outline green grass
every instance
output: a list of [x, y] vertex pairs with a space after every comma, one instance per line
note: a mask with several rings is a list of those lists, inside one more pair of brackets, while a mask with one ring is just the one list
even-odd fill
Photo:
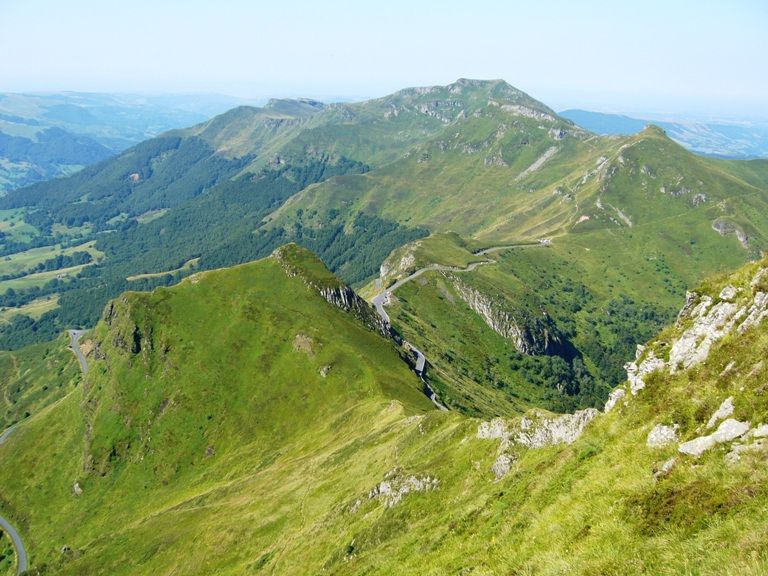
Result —
[[24, 209], [7, 209], [5, 210], [0, 210], [0, 232], [8, 236], [11, 241], [22, 242], [28, 241], [37, 235], [38, 231], [31, 225], [24, 221]]
[[79, 245], [63, 248], [59, 244], [50, 246], [39, 247], [16, 253], [0, 258], [0, 275], [16, 274], [32, 268], [36, 265], [60, 255], [70, 255], [76, 252], [87, 252], [91, 254], [96, 261], [103, 257], [103, 253], [95, 248], [96, 241], [91, 241]]
[[[768, 404], [762, 391], [768, 368], [759, 363], [768, 353], [766, 325], [717, 344], [706, 364], [671, 377], [652, 377], [641, 394], [595, 420], [575, 444], [538, 449], [508, 448], [515, 460], [508, 475], [496, 481], [490, 469], [500, 449], [498, 441], [476, 439], [477, 419], [431, 410], [390, 344], [363, 329], [270, 260], [193, 277], [173, 288], [119, 298], [93, 334], [104, 360], [93, 359], [88, 381], [60, 402], [27, 421], [0, 451], [15, 467], [0, 467], [3, 513], [17, 521], [30, 547], [32, 566], [56, 574], [317, 574], [511, 573], [530, 574], [762, 574], [768, 567], [765, 452], [744, 456], [737, 466], [726, 467], [720, 447], [696, 461], [680, 456], [671, 474], [656, 481], [652, 472], [676, 451], [674, 446], [652, 451], [644, 442], [653, 424], [677, 422], [683, 439], [691, 437], [726, 395], [734, 395], [738, 419], [768, 421]], [[367, 495], [392, 470], [401, 475], [429, 475], [440, 480], [434, 491], [410, 493], [390, 509]], [[310, 350], [293, 348], [297, 333], [311, 340]], [[730, 360], [737, 359], [737, 369], [726, 379], [719, 375]], [[755, 267], [730, 281], [745, 286]], [[671, 339], [682, 329], [670, 328], [658, 338]], [[317, 372], [322, 365], [333, 366], [324, 380]], [[71, 491], [76, 480], [84, 491], [78, 498]], [[65, 543], [73, 552], [59, 553]]]
[[37, 319], [45, 313], [55, 309], [59, 306], [58, 299], [58, 294], [55, 294], [34, 300], [22, 306], [11, 308], [0, 308], [0, 324], [10, 322], [14, 316], [25, 315]]
[[129, 276], [125, 279], [130, 282], [143, 279], [154, 278], [158, 278], [170, 274], [174, 274], [180, 272], [185, 272], [193, 270], [200, 260], [198, 257], [187, 261], [183, 265], [176, 269], [163, 272], [139, 274]]
[[67, 349], [69, 337], [64, 334], [54, 341], [30, 346], [12, 352], [0, 351], [0, 430], [41, 411], [44, 407], [61, 398], [71, 391], [80, 379], [79, 367], [72, 352]]
[[74, 277], [90, 264], [83, 264], [55, 270], [29, 274], [19, 278], [4, 281], [0, 282], [0, 293], [6, 293], [9, 289], [18, 290], [22, 290], [34, 287], [41, 287], [53, 279], [57, 279], [65, 281]]
[[15, 550], [8, 536], [0, 529], [0, 575], [7, 576], [15, 575]]

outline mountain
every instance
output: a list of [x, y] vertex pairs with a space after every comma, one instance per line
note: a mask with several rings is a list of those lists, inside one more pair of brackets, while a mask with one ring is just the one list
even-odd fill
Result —
[[110, 157], [137, 143], [165, 131], [199, 122], [234, 105], [237, 99], [213, 95], [190, 97], [180, 95], [152, 96], [120, 94], [61, 93], [29, 94], [1, 93], [0, 98], [0, 194], [37, 182], [71, 174], [84, 167]]
[[121, 295], [107, 306], [97, 327], [85, 337], [90, 369], [80, 385], [64, 398], [20, 424], [0, 446], [2, 491], [0, 510], [23, 535], [34, 572], [50, 574], [223, 574], [395, 574], [471, 572], [673, 574], [763, 573], [768, 567], [764, 544], [768, 404], [765, 395], [768, 300], [768, 261], [748, 265], [733, 275], [710, 280], [689, 295], [676, 321], [640, 349], [627, 368], [628, 381], [615, 389], [603, 411], [590, 409], [560, 416], [537, 409], [516, 417], [485, 420], [433, 409], [393, 342], [363, 325], [365, 307], [343, 307], [355, 297], [333, 298], [343, 286], [308, 252], [290, 245], [269, 258], [230, 269], [195, 274], [174, 287]]
[[[622, 376], [621, 366], [634, 348], [672, 319], [688, 288], [717, 271], [732, 269], [766, 251], [768, 233], [765, 161], [738, 162], [702, 158], [686, 151], [655, 126], [628, 138], [596, 138], [557, 118], [521, 118], [517, 113], [489, 107], [483, 115], [474, 115], [446, 129], [445, 134], [414, 149], [407, 157], [361, 175], [350, 175], [301, 191], [272, 215], [266, 226], [285, 231], [318, 229], [326, 221], [349, 221], [362, 213], [426, 227], [435, 235], [391, 256], [385, 262], [377, 284], [383, 287], [424, 267], [493, 261], [470, 272], [430, 269], [397, 290], [389, 313], [396, 328], [431, 359], [433, 385], [449, 405], [474, 414], [511, 414], [530, 404], [560, 411], [595, 405]], [[537, 351], [530, 341], [553, 336], [559, 345]], [[545, 396], [526, 387], [533, 380], [550, 387], [551, 393]], [[477, 253], [485, 248], [521, 247], [497, 251], [486, 258]], [[376, 293], [373, 285], [364, 291], [369, 297]], [[515, 126], [501, 135], [499, 126]]]
[[768, 123], [757, 121], [732, 122], [724, 121], [663, 121], [631, 118], [623, 115], [608, 114], [575, 109], [560, 112], [561, 116], [567, 118], [583, 128], [598, 134], [607, 135], [631, 135], [639, 132], [649, 124], [655, 124], [664, 129], [671, 138], [691, 151], [708, 156], [743, 159], [768, 157]]
[[[561, 412], [600, 405], [623, 376], [622, 365], [637, 346], [673, 319], [689, 288], [714, 273], [730, 270], [761, 256], [768, 242], [768, 162], [704, 158], [686, 151], [657, 126], [625, 138], [596, 137], [505, 82], [462, 79], [448, 86], [407, 89], [380, 99], [350, 104], [324, 104], [311, 100], [273, 100], [263, 107], [240, 107], [194, 127], [169, 132], [70, 177], [16, 191], [1, 200], [4, 268], [14, 277], [0, 282], [0, 304], [16, 313], [0, 330], [1, 345], [9, 349], [52, 338], [65, 328], [94, 325], [105, 302], [126, 290], [147, 290], [174, 283], [197, 271], [234, 265], [266, 256], [283, 244], [295, 242], [314, 251], [332, 270], [369, 298], [379, 295], [397, 334], [422, 351], [428, 363], [425, 379], [450, 408], [478, 416], [518, 415], [533, 406]], [[91, 260], [39, 273], [31, 270], [46, 255], [91, 251]], [[381, 292], [398, 281], [390, 295]]]

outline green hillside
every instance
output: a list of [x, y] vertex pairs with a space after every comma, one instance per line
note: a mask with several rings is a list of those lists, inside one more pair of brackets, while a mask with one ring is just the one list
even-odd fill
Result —
[[[177, 286], [144, 294], [128, 293], [111, 302], [91, 337], [95, 341], [85, 382], [61, 402], [23, 423], [0, 449], [0, 458], [15, 465], [0, 467], [1, 513], [17, 524], [28, 545], [33, 570], [49, 574], [258, 574], [569, 573], [638, 574], [763, 574], [768, 568], [764, 485], [768, 408], [763, 391], [766, 376], [768, 260], [707, 284], [691, 297], [677, 324], [663, 331], [638, 357], [633, 379], [612, 396], [613, 408], [605, 415], [593, 410], [558, 417], [538, 410], [520, 417], [483, 421], [433, 409], [392, 344], [322, 298], [317, 289], [339, 284], [310, 254], [290, 247], [282, 255], [231, 269], [194, 275]], [[690, 441], [714, 433], [709, 449], [697, 457], [686, 454]]]
[[[763, 253], [768, 245], [768, 193], [764, 179], [764, 163], [713, 160], [692, 155], [653, 126], [634, 137], [619, 139], [589, 137], [557, 120], [514, 118], [514, 113], [493, 107], [447, 128], [445, 135], [426, 144], [402, 160], [364, 174], [346, 176], [300, 192], [273, 215], [268, 226], [290, 228], [300, 219], [304, 228], [319, 228], [329, 219], [370, 212], [408, 224], [423, 224], [435, 233], [429, 238], [398, 249], [385, 260], [379, 279], [362, 290], [369, 297], [420, 268], [437, 265], [464, 268], [468, 263], [490, 259], [493, 263], [462, 274], [434, 269], [398, 289], [389, 312], [397, 329], [426, 353], [433, 367], [428, 376], [447, 404], [473, 414], [510, 414], [532, 404], [560, 411], [601, 403], [609, 389], [623, 378], [622, 366], [635, 347], [672, 320], [688, 289], [710, 274], [733, 269]], [[549, 332], [563, 345], [532, 353], [491, 323], [511, 324], [507, 331], [523, 330], [530, 340]], [[502, 250], [484, 257], [476, 253], [482, 248], [534, 244], [542, 238], [551, 239], [550, 247]], [[517, 128], [501, 135], [499, 127], [514, 122]], [[483, 318], [477, 305], [494, 308]]]
[[461, 80], [447, 86], [407, 89], [374, 101], [327, 105], [311, 100], [273, 100], [262, 108], [240, 107], [192, 128], [170, 132], [70, 178], [25, 189], [0, 200], [7, 223], [2, 253], [12, 257], [51, 245], [69, 249], [91, 239], [103, 258], [82, 267], [54, 269], [42, 277], [16, 277], [13, 294], [0, 294], [0, 306], [11, 310], [0, 330], [0, 347], [14, 348], [52, 338], [66, 327], [94, 325], [105, 302], [126, 290], [149, 290], [174, 283], [193, 272], [230, 266], [266, 256], [279, 246], [293, 241], [316, 252], [330, 269], [371, 298], [397, 279], [426, 266], [434, 268], [396, 290], [389, 308], [395, 329], [427, 353], [430, 382], [451, 407], [476, 415], [518, 414], [532, 405], [560, 411], [602, 404], [609, 389], [622, 379], [622, 366], [635, 347], [672, 319], [687, 290], [710, 274], [731, 270], [762, 254], [768, 244], [768, 164], [702, 158], [686, 151], [654, 126], [628, 138], [598, 137], [582, 130], [506, 82]]

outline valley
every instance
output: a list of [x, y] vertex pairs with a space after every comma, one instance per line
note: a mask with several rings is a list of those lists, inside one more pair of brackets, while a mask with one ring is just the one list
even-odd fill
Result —
[[[5, 240], [5, 252], [12, 260], [47, 246], [93, 246], [95, 258], [87, 264], [7, 281], [14, 291], [0, 296], [7, 320], [0, 328], [0, 343], [8, 349], [51, 338], [67, 327], [93, 325], [107, 300], [126, 290], [145, 290], [170, 285], [197, 271], [238, 264], [263, 257], [292, 240], [315, 251], [332, 269], [370, 299], [383, 286], [423, 267], [417, 282], [398, 288], [398, 301], [388, 313], [395, 328], [430, 359], [429, 385], [452, 407], [478, 415], [513, 414], [533, 404], [561, 411], [599, 404], [622, 377], [621, 365], [634, 348], [671, 320], [687, 289], [712, 273], [734, 268], [761, 254], [766, 244], [766, 161], [741, 162], [701, 158], [683, 150], [656, 127], [625, 138], [596, 137], [557, 116], [551, 109], [504, 82], [461, 80], [447, 86], [407, 89], [383, 98], [354, 104], [325, 104], [312, 100], [272, 100], [263, 108], [240, 107], [192, 128], [171, 132], [142, 144], [95, 168], [7, 195], [0, 204], [36, 232], [28, 242]], [[479, 267], [464, 279], [448, 270], [484, 261], [484, 247], [535, 244], [543, 240], [552, 244], [551, 250], [494, 254], [500, 265]], [[429, 318], [456, 319], [454, 325], [438, 324]], [[508, 318], [500, 332], [495, 317]]]
[[593, 135], [506, 82], [462, 79], [448, 85], [412, 88], [364, 102], [326, 104], [313, 99], [272, 100], [262, 107], [240, 106], [199, 124], [166, 132], [69, 176], [11, 191], [0, 199], [0, 456], [0, 512], [6, 533], [22, 537], [13, 560], [39, 574], [414, 574], [429, 566], [434, 573], [645, 574], [715, 573], [727, 562], [736, 573], [759, 574], [768, 569], [764, 532], [766, 330], [768, 219], [768, 161], [706, 158], [686, 151], [657, 126], [623, 138]]

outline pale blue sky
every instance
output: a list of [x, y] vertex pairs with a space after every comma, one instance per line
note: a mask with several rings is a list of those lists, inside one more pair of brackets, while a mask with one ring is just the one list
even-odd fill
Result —
[[715, 116], [768, 115], [768, 0], [564, 1], [549, 0], [505, 1], [478, 0], [450, 1], [382, 0], [378, 2], [336, 0], [316, 1], [280, 0], [267, 3], [241, 0], [0, 0], [0, 91], [47, 91], [214, 92], [253, 97], [305, 95], [326, 98], [380, 96], [410, 85], [446, 84], [460, 77], [502, 78], [555, 108], [584, 107], [609, 111], [708, 114]]

